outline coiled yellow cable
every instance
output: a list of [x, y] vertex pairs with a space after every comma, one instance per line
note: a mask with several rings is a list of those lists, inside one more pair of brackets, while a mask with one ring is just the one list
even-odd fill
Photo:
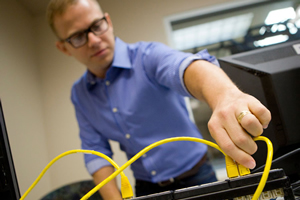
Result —
[[118, 174], [130, 165], [144, 154], [150, 150], [160, 145], [171, 142], [178, 141], [191, 141], [203, 143], [213, 147], [219, 150], [225, 155], [226, 155], [219, 147], [218, 145], [209, 141], [202, 139], [190, 137], [172, 137], [174, 138], [169, 138], [161, 140], [150, 145], [146, 147], [134, 156], [127, 162], [107, 178], [91, 190], [84, 196], [80, 199], [82, 200], [86, 200], [92, 195], [96, 192], [107, 183], [117, 176]]
[[[63, 153], [58, 156], [51, 161], [43, 170], [38, 177], [25, 193], [23, 195], [20, 199], [20, 200], [24, 200], [25, 198], [29, 193], [35, 186], [40, 180], [42, 177], [46, 172], [56, 161], [65, 156], [76, 153], [80, 153], [93, 154], [103, 158], [110, 162], [117, 170], [119, 167], [112, 159], [104, 154], [101, 153], [96, 151], [90, 150], [85, 150], [79, 149], [77, 150], [71, 150]], [[127, 178], [123, 172], [123, 170], [120, 174], [122, 179], [127, 179]]]
[[[138, 153], [122, 166], [107, 178], [91, 190], [84, 196], [79, 200], [86, 200], [92, 195], [96, 192], [108, 182], [112, 180], [114, 178], [122, 171], [130, 165], [144, 154], [150, 150], [160, 145], [171, 142], [178, 141], [190, 141], [203, 143], [215, 148], [222, 152], [225, 156], [227, 156], [220, 148], [218, 145], [209, 141], [202, 139], [190, 137], [172, 137], [174, 138], [169, 138], [161, 140], [150, 145], [145, 148]], [[256, 190], [252, 199], [253, 200], [257, 200], [259, 197], [266, 183], [269, 173], [271, 166], [273, 154], [273, 148], [272, 144], [268, 138], [261, 136], [259, 136], [254, 138], [255, 141], [260, 140], [262, 140], [266, 142], [268, 147], [268, 155], [265, 169], [264, 170], [262, 177]]]
[[[126, 168], [147, 152], [156, 147], [163, 144], [176, 141], [190, 141], [203, 143], [217, 149], [223, 153], [225, 157], [227, 156], [220, 148], [218, 145], [209, 141], [203, 139], [190, 137], [172, 137], [174, 138], [169, 138], [161, 140], [150, 145], [146, 147], [138, 153], [122, 166], [120, 167], [110, 158], [102, 153], [90, 150], [71, 150], [64, 153], [58, 156], [49, 163], [42, 172], [36, 180], [24, 194], [19, 200], [23, 200], [38, 182], [51, 165], [59, 159], [67, 155], [80, 152], [94, 154], [103, 158], [109, 161], [117, 170], [103, 181], [91, 190], [84, 196], [79, 200], [86, 200], [97, 191], [106, 184], [113, 179], [120, 173], [122, 177], [124, 176], [127, 178], [123, 172], [124, 169]], [[272, 162], [273, 152], [273, 147], [271, 141], [267, 138], [262, 136], [254, 137], [254, 141], [261, 140], [266, 142], [268, 151], [267, 158], [264, 170], [262, 177], [254, 194], [252, 200], [257, 200], [262, 192], [267, 180], [271, 166]], [[132, 192], [125, 191], [121, 190], [123, 194], [123, 192], [127, 194], [131, 194]], [[130, 189], [131, 191], [131, 186], [126, 189]], [[127, 195], [126, 198], [130, 196]], [[128, 184], [125, 185], [128, 186]]]

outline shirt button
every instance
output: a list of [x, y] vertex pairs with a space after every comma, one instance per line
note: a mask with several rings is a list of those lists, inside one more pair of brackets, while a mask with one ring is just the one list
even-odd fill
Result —
[[131, 137], [130, 134], [126, 134], [125, 137], [128, 139]]
[[152, 170], [154, 171], [151, 171], [151, 175], [154, 176], [156, 175], [156, 171]]
[[107, 87], [108, 86], [110, 85], [110, 81], [106, 81], [105, 83]]
[[142, 157], [144, 157], [144, 158], [148, 156], [145, 154], [143, 154]]
[[113, 108], [112, 110], [114, 113], [118, 112], [118, 109], [117, 108]]

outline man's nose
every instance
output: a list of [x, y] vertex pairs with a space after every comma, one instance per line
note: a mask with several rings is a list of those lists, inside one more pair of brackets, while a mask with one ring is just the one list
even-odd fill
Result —
[[93, 47], [93, 46], [98, 44], [102, 41], [100, 37], [95, 35], [93, 32], [89, 32], [87, 37], [88, 39], [88, 43], [89, 47]]

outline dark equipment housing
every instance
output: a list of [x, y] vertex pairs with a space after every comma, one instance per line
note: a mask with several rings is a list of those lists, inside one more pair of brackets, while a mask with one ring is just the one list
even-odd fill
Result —
[[19, 200], [21, 196], [20, 195], [19, 188], [16, 176], [13, 160], [10, 147], [8, 136], [5, 123], [4, 118], [1, 102], [0, 100], [0, 195], [1, 199], [10, 200]]
[[[239, 88], [245, 92], [252, 95], [262, 102], [271, 112], [272, 118], [268, 128], [264, 131], [263, 135], [269, 138], [273, 144], [274, 152], [273, 160], [292, 151], [299, 152], [286, 157], [273, 165], [272, 168], [283, 168], [285, 172], [293, 182], [300, 179], [300, 155], [299, 151], [300, 143], [300, 130], [299, 132], [300, 123], [300, 40], [290, 42], [236, 54], [219, 59], [221, 67]], [[258, 151], [253, 155], [257, 163], [257, 167], [265, 165], [267, 149], [265, 142], [258, 141]]]

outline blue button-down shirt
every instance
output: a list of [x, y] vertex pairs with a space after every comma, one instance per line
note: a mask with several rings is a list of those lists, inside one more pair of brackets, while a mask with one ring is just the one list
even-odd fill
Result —
[[[82, 148], [98, 151], [112, 157], [112, 153], [108, 140], [119, 141], [121, 150], [125, 151], [129, 159], [147, 146], [157, 141], [167, 138], [179, 136], [188, 136], [202, 138], [195, 125], [190, 119], [183, 96], [190, 96], [183, 82], [183, 75], [185, 68], [194, 60], [201, 58], [217, 64], [217, 60], [205, 51], [200, 52], [196, 55], [175, 51], [163, 44], [150, 42], [141, 42], [133, 44], [128, 44], [116, 38], [114, 59], [112, 65], [107, 72], [105, 79], [101, 79], [94, 76], [88, 71], [73, 85], [71, 98], [76, 110], [76, 115], [79, 125]], [[206, 152], [207, 148], [204, 144], [193, 142], [179, 141], [162, 145], [153, 149], [130, 166], [136, 179], [154, 182], [163, 181], [179, 175], [193, 167], [202, 157]], [[106, 160], [88, 153], [85, 157], [86, 166], [90, 174], [109, 164]]]

